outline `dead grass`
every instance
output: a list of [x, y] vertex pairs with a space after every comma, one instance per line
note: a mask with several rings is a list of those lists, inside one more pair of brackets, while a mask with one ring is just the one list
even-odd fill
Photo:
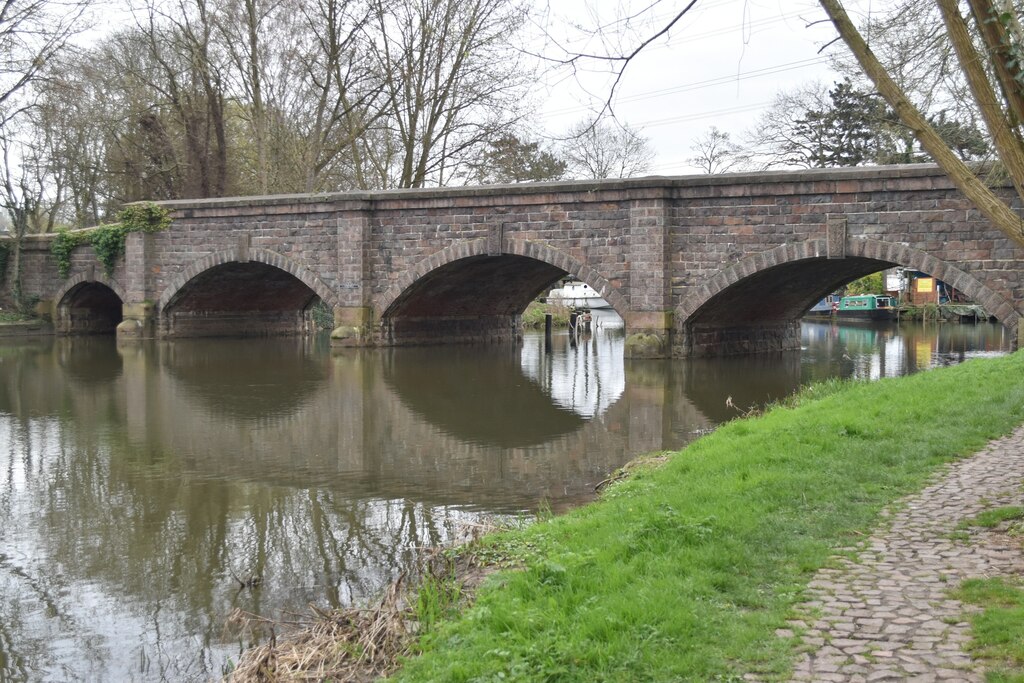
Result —
[[237, 665], [225, 679], [229, 683], [254, 683], [327, 680], [360, 683], [386, 677], [397, 668], [402, 658], [412, 653], [412, 647], [422, 627], [415, 607], [420, 588], [429, 582], [456, 586], [460, 606], [471, 603], [477, 587], [497, 568], [485, 566], [471, 549], [482, 536], [500, 527], [493, 524], [472, 524], [463, 529], [462, 541], [457, 552], [452, 553], [450, 548], [439, 548], [428, 551], [416, 571], [403, 573], [386, 590], [376, 604], [368, 608], [353, 607], [327, 610], [311, 605], [308, 613], [291, 621], [273, 620], [237, 609], [229, 618], [229, 623], [236, 628], [269, 630], [271, 634], [268, 642], [245, 651]]

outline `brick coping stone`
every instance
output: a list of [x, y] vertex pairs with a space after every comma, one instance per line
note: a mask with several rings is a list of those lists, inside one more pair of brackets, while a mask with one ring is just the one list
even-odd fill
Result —
[[794, 670], [793, 681], [875, 682], [880, 681], [985, 681], [982, 666], [964, 651], [970, 639], [970, 626], [963, 616], [977, 608], [949, 598], [950, 591], [966, 579], [1018, 575], [1024, 572], [1024, 550], [1020, 541], [997, 529], [971, 528], [967, 540], [955, 539], [953, 533], [960, 521], [974, 518], [985, 509], [1009, 505], [1024, 505], [1024, 425], [1009, 435], [994, 441], [977, 454], [950, 464], [921, 492], [907, 498], [883, 513], [888, 523], [869, 538], [853, 559], [837, 558], [833, 567], [820, 570], [809, 585], [808, 598], [797, 610], [804, 618], [777, 632], [781, 638], [801, 633], [802, 653]]

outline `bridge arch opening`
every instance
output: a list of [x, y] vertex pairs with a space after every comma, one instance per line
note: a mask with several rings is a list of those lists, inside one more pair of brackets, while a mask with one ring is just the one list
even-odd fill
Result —
[[56, 306], [55, 327], [59, 333], [70, 335], [113, 335], [122, 319], [123, 302], [120, 296], [108, 285], [97, 281], [82, 281], [71, 287], [61, 298]]
[[[950, 285], [978, 304], [1008, 327], [1016, 327], [1019, 317], [1011, 305], [965, 272], [907, 247], [893, 247], [884, 259], [865, 255], [870, 249], [867, 244], [854, 244], [851, 250], [856, 252], [843, 258], [810, 257], [798, 255], [790, 260], [791, 252], [784, 249], [776, 250], [766, 258], [764, 254], [751, 257], [712, 278], [706, 289], [709, 295], [691, 304], [692, 312], [686, 313], [686, 301], [677, 312], [680, 324], [676, 331], [679, 336], [677, 351], [680, 355], [701, 356], [730, 355], [796, 349], [800, 344], [800, 320], [814, 304], [858, 278], [898, 266], [927, 274]], [[779, 263], [759, 269], [757, 264], [774, 261]]]
[[160, 318], [160, 336], [169, 338], [182, 337], [259, 337], [303, 334], [309, 327], [309, 311], [318, 298], [317, 293], [296, 276], [278, 267], [257, 261], [227, 261], [204, 270], [185, 282], [163, 306]]
[[429, 271], [411, 283], [387, 307], [381, 316], [384, 343], [400, 345], [457, 342], [504, 342], [517, 340], [521, 333], [521, 315], [532, 301], [549, 290], [570, 273], [565, 270], [545, 261], [527, 256], [506, 253], [499, 255], [479, 254], [453, 260]]

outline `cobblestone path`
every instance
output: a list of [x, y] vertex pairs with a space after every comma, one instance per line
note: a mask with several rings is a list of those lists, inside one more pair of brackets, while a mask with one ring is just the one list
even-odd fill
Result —
[[969, 640], [969, 625], [961, 617], [972, 608], [948, 597], [948, 591], [967, 578], [1007, 575], [1024, 571], [1020, 539], [993, 530], [970, 528], [968, 540], [953, 538], [958, 522], [972, 518], [985, 509], [1007, 505], [1024, 505], [1024, 426], [1008, 436], [990, 443], [983, 451], [949, 466], [931, 486], [901, 502], [885, 527], [872, 536], [853, 561], [842, 559], [837, 568], [821, 570], [810, 584], [809, 598], [801, 611], [809, 616], [797, 625], [807, 628], [802, 640], [806, 652], [798, 661], [792, 681], [984, 681], [980, 666], [966, 654], [963, 647]]

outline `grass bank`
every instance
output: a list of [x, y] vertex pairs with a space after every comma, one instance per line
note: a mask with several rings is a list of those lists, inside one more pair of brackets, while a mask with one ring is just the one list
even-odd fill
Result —
[[475, 552], [485, 560], [526, 567], [496, 574], [480, 591], [473, 607], [431, 626], [418, 643], [422, 655], [409, 659], [397, 677], [403, 681], [732, 681], [751, 671], [769, 678], [785, 676], [792, 664], [793, 644], [773, 634], [785, 625], [807, 582], [837, 549], [853, 546], [878, 523], [880, 508], [921, 486], [942, 463], [970, 453], [1024, 421], [1024, 352], [1005, 357], [974, 361], [905, 378], [868, 383], [819, 385], [759, 417], [732, 422], [668, 459], [664, 466], [640, 472], [607, 490], [599, 502], [522, 530], [487, 537]]
[[525, 328], [543, 328], [545, 323], [545, 315], [551, 313], [553, 320], [553, 327], [560, 328], [567, 327], [569, 322], [569, 308], [563, 305], [554, 303], [542, 303], [535, 301], [529, 304], [526, 310], [521, 316], [522, 326]]

